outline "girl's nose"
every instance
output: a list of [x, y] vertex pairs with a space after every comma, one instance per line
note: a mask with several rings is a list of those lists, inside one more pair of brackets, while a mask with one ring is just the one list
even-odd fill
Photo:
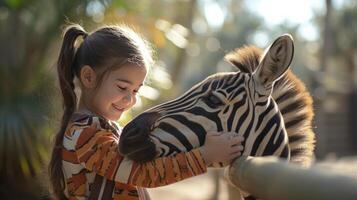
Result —
[[132, 94], [129, 92], [123, 97], [122, 102], [127, 105], [130, 105], [133, 99], [133, 94]]

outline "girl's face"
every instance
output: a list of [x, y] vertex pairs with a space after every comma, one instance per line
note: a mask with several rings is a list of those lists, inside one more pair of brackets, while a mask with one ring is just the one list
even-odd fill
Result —
[[91, 109], [96, 113], [109, 120], [118, 120], [123, 112], [127, 110], [133, 106], [136, 102], [136, 96], [139, 89], [142, 85], [146, 75], [146, 71], [145, 67], [140, 66], [133, 64], [127, 64], [122, 66], [118, 69], [110, 72], [106, 75], [105, 75], [103, 80], [99, 87], [96, 91], [93, 97], [91, 104]]

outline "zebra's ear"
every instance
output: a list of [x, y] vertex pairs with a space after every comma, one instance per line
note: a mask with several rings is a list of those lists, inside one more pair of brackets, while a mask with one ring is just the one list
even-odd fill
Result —
[[256, 70], [253, 74], [257, 80], [264, 86], [270, 88], [274, 82], [278, 80], [287, 70], [293, 58], [294, 52], [294, 44], [292, 36], [288, 34], [284, 34], [276, 39], [271, 46], [267, 48], [265, 52], [261, 58], [260, 62]]

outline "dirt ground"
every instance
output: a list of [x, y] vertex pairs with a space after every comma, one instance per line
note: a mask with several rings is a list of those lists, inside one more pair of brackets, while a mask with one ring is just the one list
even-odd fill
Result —
[[[152, 200], [206, 200], [215, 199], [224, 200], [228, 200], [227, 182], [223, 179], [223, 170], [209, 169], [207, 173], [199, 176], [190, 178], [186, 180], [171, 185], [158, 188], [149, 189], [150, 196]], [[218, 179], [219, 184], [218, 187], [218, 194], [215, 194], [216, 176]]]

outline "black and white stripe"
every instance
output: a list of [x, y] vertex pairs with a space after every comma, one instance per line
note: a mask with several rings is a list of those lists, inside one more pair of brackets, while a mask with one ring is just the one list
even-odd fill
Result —
[[[267, 155], [276, 155], [289, 159], [289, 153], [288, 138], [284, 126], [284, 122], [277, 105], [269, 94], [260, 94], [255, 87], [255, 82], [252, 76], [242, 73], [223, 73], [210, 77], [194, 87], [183, 95], [175, 100], [162, 104], [147, 111], [160, 113], [162, 117], [156, 120], [151, 135], [156, 146], [160, 156], [165, 156], [174, 154], [183, 151], [189, 151], [203, 145], [206, 132], [211, 130], [220, 131], [233, 131], [245, 138], [243, 145], [245, 146], [244, 155], [260, 156]], [[222, 105], [216, 106], [209, 103], [207, 99], [209, 95], [213, 95], [221, 101]]]

